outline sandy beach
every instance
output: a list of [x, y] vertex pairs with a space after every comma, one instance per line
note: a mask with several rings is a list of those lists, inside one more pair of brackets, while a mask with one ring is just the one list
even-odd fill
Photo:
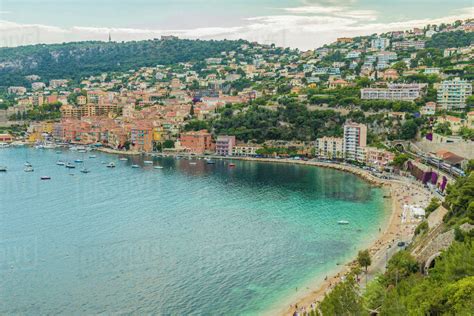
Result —
[[[365, 289], [366, 277], [369, 282], [378, 274], [383, 272], [385, 268], [387, 260], [397, 251], [399, 241], [409, 242], [414, 234], [414, 231], [420, 220], [418, 220], [405, 213], [404, 209], [404, 205], [420, 205], [424, 207], [428, 204], [432, 197], [431, 193], [425, 189], [420, 185], [408, 182], [394, 181], [384, 180], [383, 184], [390, 191], [391, 197], [391, 213], [385, 227], [381, 229], [380, 235], [374, 243], [368, 247], [372, 259], [372, 263], [368, 270], [368, 274], [361, 273], [359, 283]], [[354, 260], [341, 267], [337, 273], [322, 280], [316, 288], [311, 289], [310, 293], [306, 293], [279, 313], [283, 315], [292, 315], [297, 310], [302, 313], [311, 311], [337, 283], [341, 281], [348, 272], [358, 263]]]

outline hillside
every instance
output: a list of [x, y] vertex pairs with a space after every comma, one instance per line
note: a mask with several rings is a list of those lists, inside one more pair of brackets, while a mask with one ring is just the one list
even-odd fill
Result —
[[176, 64], [180, 62], [197, 61], [212, 57], [217, 57], [222, 51], [235, 51], [246, 41], [210, 41], [175, 39], [173, 40], [153, 40], [126, 42], [100, 42], [96, 41], [68, 43], [47, 45], [42, 44], [10, 48], [0, 48], [0, 81], [2, 86], [19, 85], [26, 85], [25, 76], [33, 74], [38, 75], [44, 80], [67, 78], [78, 79], [82, 77], [113, 71], [126, 71], [139, 67]]

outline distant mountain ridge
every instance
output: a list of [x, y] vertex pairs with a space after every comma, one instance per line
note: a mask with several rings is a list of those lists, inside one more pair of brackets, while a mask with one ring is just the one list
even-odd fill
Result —
[[103, 42], [97, 41], [77, 42], [47, 45], [43, 44], [33, 45], [11, 48], [0, 48], [0, 85], [3, 86], [27, 84], [25, 76], [33, 74], [41, 76], [42, 80], [79, 78], [111, 71], [126, 71], [138, 67], [175, 64], [180, 62], [197, 61], [212, 57], [217, 57], [221, 52], [237, 50], [242, 44], [249, 43], [243, 40], [233, 41], [224, 40], [220, 41], [214, 40], [209, 41], [180, 39], [162, 40], [152, 40], [125, 42]]

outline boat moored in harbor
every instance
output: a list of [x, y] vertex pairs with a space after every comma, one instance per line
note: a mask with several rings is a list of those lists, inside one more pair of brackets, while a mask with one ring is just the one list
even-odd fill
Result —
[[24, 172], [33, 172], [34, 170], [35, 169], [31, 166], [28, 166], [24, 168]]

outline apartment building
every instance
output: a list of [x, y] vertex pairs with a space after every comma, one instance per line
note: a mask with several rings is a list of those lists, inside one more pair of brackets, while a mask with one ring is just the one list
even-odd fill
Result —
[[206, 130], [202, 130], [198, 131], [186, 132], [181, 134], [179, 139], [182, 147], [188, 150], [189, 152], [197, 154], [203, 154], [206, 152], [215, 152], [215, 145], [212, 141], [212, 135]]
[[389, 84], [387, 88], [367, 88], [361, 89], [361, 98], [371, 100], [393, 100], [408, 101], [412, 101], [420, 97], [424, 94], [424, 89], [426, 86], [426, 84]]
[[335, 137], [323, 137], [318, 139], [317, 139], [315, 143], [316, 155], [321, 158], [327, 159], [344, 158], [344, 143], [343, 138]]
[[260, 146], [248, 144], [240, 144], [235, 146], [234, 145], [232, 154], [233, 156], [244, 157], [253, 157], [257, 155], [257, 150], [263, 148]]
[[406, 40], [404, 41], [394, 42], [393, 44], [393, 48], [398, 50], [402, 50], [415, 49], [417, 50], [426, 48], [425, 47], [425, 41]]
[[390, 46], [390, 39], [381, 37], [378, 37], [371, 40], [371, 48], [375, 50], [384, 50], [388, 47]]
[[367, 126], [363, 124], [353, 123], [349, 123], [344, 125], [343, 147], [345, 159], [350, 160], [365, 162], [366, 158], [366, 153], [365, 149], [367, 145]]
[[466, 107], [466, 99], [472, 95], [472, 86], [471, 82], [457, 78], [451, 80], [447, 80], [440, 83], [437, 88], [437, 100], [440, 107], [447, 110], [458, 109], [462, 109]]
[[216, 153], [217, 155], [226, 156], [231, 156], [233, 153], [233, 149], [236, 143], [236, 139], [235, 136], [219, 136], [217, 137], [216, 146]]

